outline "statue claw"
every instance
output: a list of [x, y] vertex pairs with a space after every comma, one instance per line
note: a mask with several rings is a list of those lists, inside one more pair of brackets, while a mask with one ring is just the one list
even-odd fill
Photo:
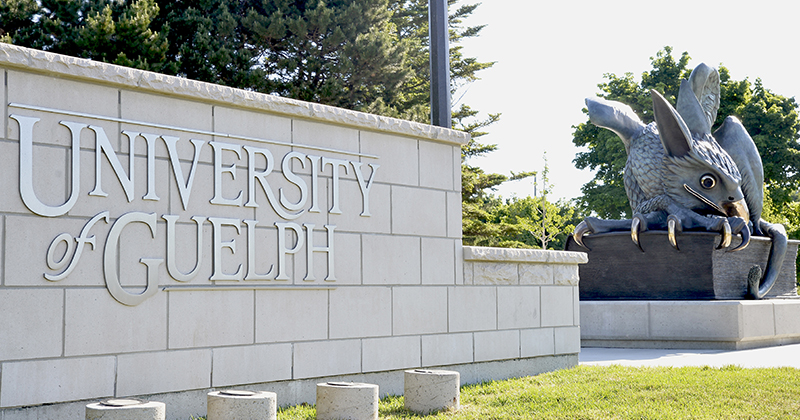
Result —
[[583, 242], [583, 237], [586, 233], [590, 233], [591, 230], [588, 225], [585, 221], [581, 221], [575, 229], [573, 233], [573, 238], [576, 243], [587, 250], [591, 251]]
[[675, 250], [680, 251], [680, 250], [677, 244], [676, 237], [676, 232], [682, 232], [682, 226], [681, 222], [679, 218], [673, 215], [669, 215], [667, 221], [668, 219], [668, 235], [669, 241], [671, 245]]
[[744, 227], [740, 232], [742, 237], [742, 241], [740, 245], [733, 249], [729, 250], [729, 252], [735, 252], [741, 250], [745, 248], [749, 245], [750, 239], [750, 232], [748, 227], [744, 225]]
[[644, 251], [639, 241], [639, 232], [646, 230], [647, 224], [642, 215], [637, 213], [633, 215], [631, 226], [631, 239], [643, 253]]
[[722, 237], [720, 243], [716, 249], [721, 249], [729, 247], [731, 243], [732, 237], [731, 228], [730, 224], [727, 219], [723, 219], [722, 228], [722, 233], [721, 231]]

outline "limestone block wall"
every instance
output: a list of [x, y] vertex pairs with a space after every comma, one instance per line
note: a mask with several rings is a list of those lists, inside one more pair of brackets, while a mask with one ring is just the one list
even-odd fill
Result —
[[[566, 354], [572, 364], [579, 347], [576, 278], [561, 278], [562, 269], [581, 260], [559, 252], [559, 261], [539, 261], [551, 282], [487, 285], [477, 273], [480, 250], [461, 247], [460, 146], [469, 139], [465, 133], [0, 44], [0, 94], [3, 114], [0, 125], [0, 418], [78, 418], [86, 402], [112, 396], [153, 396], [168, 400], [168, 419], [204, 414], [206, 391], [223, 387], [311, 389], [318, 378], [372, 374], [426, 366], [466, 366], [474, 380], [493, 379], [488, 364]], [[279, 405], [307, 400], [305, 390], [289, 401], [279, 394]]]
[[[470, 324], [482, 322], [487, 326], [496, 319], [494, 336], [504, 338], [494, 345], [505, 347], [506, 354], [516, 354], [521, 357], [575, 353], [580, 352], [580, 318], [578, 265], [588, 262], [586, 253], [565, 251], [552, 251], [529, 249], [514, 249], [464, 246], [464, 284], [472, 286], [461, 289], [465, 295], [474, 294], [490, 295], [496, 298], [493, 303], [476, 297], [463, 317]], [[490, 314], [496, 310], [495, 318]]]

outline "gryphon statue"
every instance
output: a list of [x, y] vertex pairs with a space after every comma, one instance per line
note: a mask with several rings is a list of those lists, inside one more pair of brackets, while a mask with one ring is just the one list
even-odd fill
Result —
[[615, 132], [623, 141], [628, 157], [624, 172], [624, 184], [633, 212], [633, 220], [605, 220], [589, 217], [577, 226], [573, 235], [576, 242], [584, 247], [582, 237], [586, 234], [630, 230], [633, 241], [640, 248], [639, 233], [645, 230], [667, 230], [671, 246], [679, 250], [675, 232], [690, 230], [719, 232], [722, 236], [718, 249], [730, 247], [732, 235], [741, 233], [742, 243], [731, 251], [741, 250], [749, 244], [751, 234], [772, 237], [772, 247], [763, 279], [759, 268], [754, 267], [748, 278], [748, 297], [759, 299], [767, 294], [778, 277], [787, 248], [787, 237], [783, 226], [761, 220], [763, 201], [763, 169], [760, 156], [752, 139], [738, 119], [729, 116], [712, 136], [711, 129], [719, 107], [720, 83], [717, 70], [701, 63], [680, 86], [676, 107], [672, 107], [657, 91], [651, 90], [655, 121], [645, 126], [628, 105], [596, 98], [586, 98], [591, 123]]

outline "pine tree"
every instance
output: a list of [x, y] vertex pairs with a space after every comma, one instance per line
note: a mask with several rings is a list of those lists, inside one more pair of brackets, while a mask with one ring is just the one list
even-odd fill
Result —
[[39, 1], [9, 0], [0, 3], [0, 41], [47, 51], [164, 73], [175, 73], [177, 64], [167, 59], [167, 40], [163, 34], [152, 29], [151, 24], [160, 11], [154, 0], [115, 1], [85, 0], [43, 0]]

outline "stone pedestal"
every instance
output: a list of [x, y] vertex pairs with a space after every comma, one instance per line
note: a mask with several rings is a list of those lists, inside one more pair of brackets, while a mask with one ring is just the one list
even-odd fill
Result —
[[652, 348], [673, 349], [717, 349], [736, 350], [771, 346], [785, 344], [800, 343], [800, 299], [768, 299], [758, 300], [665, 301], [661, 300], [599, 301], [580, 301], [581, 343], [583, 347]]
[[220, 420], [239, 419], [262, 420], [275, 420], [277, 417], [277, 398], [275, 393], [271, 392], [258, 392], [239, 390], [225, 390], [212, 392], [207, 394], [207, 420]]
[[458, 410], [460, 400], [460, 374], [454, 371], [417, 369], [404, 371], [404, 407], [414, 413], [426, 415], [432, 412], [449, 409]]
[[378, 419], [379, 393], [378, 385], [362, 383], [342, 382], [317, 383], [316, 416], [317, 420], [374, 420]]
[[[640, 243], [645, 252], [641, 251], [632, 241], [629, 232], [617, 232], [589, 235], [582, 238], [590, 251], [576, 244], [572, 238], [568, 239], [566, 249], [572, 251], [585, 251], [588, 255], [588, 263], [579, 266], [580, 300], [626, 300], [743, 299], [747, 291], [747, 276], [753, 265], [759, 265], [764, 271], [769, 255], [772, 240], [762, 237], [753, 237], [747, 248], [734, 252], [727, 251], [741, 244], [740, 236], [734, 236], [730, 248], [715, 250], [721, 238], [720, 234], [705, 232], [684, 232], [676, 235], [680, 252], [671, 247], [666, 231], [647, 231], [640, 234]], [[797, 297], [795, 262], [799, 241], [790, 240], [780, 275], [767, 297]]]
[[113, 398], [86, 405], [85, 416], [85, 420], [165, 420], [166, 414], [165, 404], [160, 402], [148, 401], [132, 398]]

